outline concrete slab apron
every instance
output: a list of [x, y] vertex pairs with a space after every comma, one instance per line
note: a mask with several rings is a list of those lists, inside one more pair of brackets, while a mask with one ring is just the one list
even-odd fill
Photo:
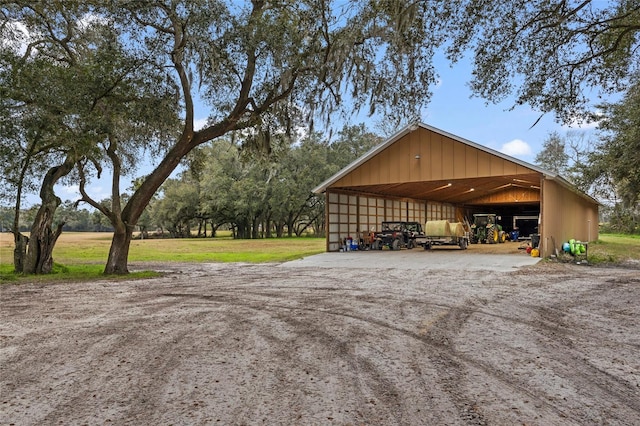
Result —
[[473, 253], [457, 250], [440, 250], [436, 249], [427, 251], [421, 250], [379, 251], [330, 252], [311, 256], [301, 259], [284, 263], [279, 266], [288, 268], [305, 267], [319, 267], [353, 269], [357, 268], [374, 269], [385, 269], [440, 270], [466, 270], [470, 271], [485, 270], [508, 272], [524, 266], [533, 265], [542, 260], [525, 254], [489, 254]]

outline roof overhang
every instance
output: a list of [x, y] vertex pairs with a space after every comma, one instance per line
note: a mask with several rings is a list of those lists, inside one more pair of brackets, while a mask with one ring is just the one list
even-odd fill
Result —
[[[313, 193], [323, 193], [329, 188], [343, 192], [350, 192], [385, 197], [421, 199], [425, 199], [456, 204], [472, 204], [479, 203], [494, 194], [509, 192], [513, 203], [520, 203], [532, 200], [530, 192], [535, 191], [540, 192], [540, 186], [543, 179], [553, 180], [591, 202], [598, 204], [596, 200], [578, 190], [570, 183], [557, 174], [460, 137], [423, 123], [419, 123], [406, 126], [395, 134], [354, 161], [334, 175], [313, 189]], [[510, 161], [532, 171], [528, 174], [508, 175], [445, 180], [364, 185], [345, 187], [338, 187], [333, 185], [366, 162], [380, 153], [406, 135], [419, 129], [425, 129], [505, 160]]]
[[346, 187], [332, 187], [334, 190], [347, 193], [351, 192], [355, 193], [388, 198], [396, 198], [419, 199], [443, 202], [455, 204], [490, 204], [487, 197], [499, 194], [510, 193], [512, 202], [516, 203], [531, 202], [539, 202], [538, 196], [532, 197], [532, 193], [539, 193], [540, 187], [540, 176], [535, 173], [528, 175], [506, 176], [478, 178], [415, 182], [375, 185], [366, 185]]

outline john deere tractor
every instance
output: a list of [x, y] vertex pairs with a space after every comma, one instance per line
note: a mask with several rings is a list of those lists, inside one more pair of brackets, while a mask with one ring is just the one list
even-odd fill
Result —
[[495, 214], [474, 214], [473, 216], [474, 220], [471, 226], [471, 243], [485, 243], [492, 244], [505, 242], [507, 234], [497, 222], [501, 218]]

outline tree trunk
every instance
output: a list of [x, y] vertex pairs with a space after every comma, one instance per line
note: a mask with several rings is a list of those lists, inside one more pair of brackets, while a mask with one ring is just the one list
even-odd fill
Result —
[[276, 225], [276, 237], [278, 238], [282, 238], [284, 233], [284, 231], [285, 223], [281, 221], [277, 221], [275, 227]]
[[261, 219], [259, 215], [257, 215], [253, 218], [251, 228], [251, 238], [254, 239], [259, 239], [260, 237], [259, 232]]
[[244, 218], [242, 218], [236, 225], [236, 233], [235, 238], [240, 239], [249, 239], [250, 235], [250, 222]]
[[[244, 111], [240, 109], [233, 115], [215, 125], [194, 133], [193, 126], [193, 106], [190, 95], [188, 79], [181, 64], [176, 64], [180, 69], [186, 101], [186, 124], [182, 134], [174, 145], [151, 173], [146, 177], [138, 188], [129, 199], [119, 215], [119, 221], [127, 224], [127, 229], [121, 233], [114, 233], [108, 262], [105, 268], [105, 274], [122, 274], [127, 273], [127, 260], [131, 239], [132, 227], [136, 225], [145, 208], [158, 189], [178, 166], [183, 158], [194, 148], [238, 128], [238, 118]], [[119, 188], [113, 181], [112, 188], [112, 198], [119, 197]], [[114, 178], [119, 176], [114, 168]]]
[[56, 242], [62, 231], [64, 223], [59, 224], [54, 232], [51, 227], [56, 206], [50, 212], [49, 209], [41, 214], [39, 210], [33, 225], [31, 233], [32, 237], [29, 239], [28, 250], [24, 266], [24, 272], [30, 274], [48, 274], [52, 272], [53, 268], [53, 258], [52, 253]]
[[62, 231], [63, 223], [58, 225], [55, 231], [52, 230], [52, 225], [55, 212], [62, 200], [54, 194], [54, 187], [57, 182], [71, 171], [75, 163], [75, 159], [68, 155], [62, 165], [50, 168], [44, 178], [40, 192], [40, 196], [42, 203], [37, 213], [31, 229], [27, 253], [23, 267], [23, 272], [29, 274], [46, 274], [51, 273], [53, 266], [53, 258], [52, 253], [56, 242]]
[[267, 213], [265, 218], [263, 227], [264, 237], [268, 238], [272, 238], [273, 236], [273, 230], [272, 226], [273, 224], [272, 220], [273, 214], [271, 210]]
[[292, 237], [294, 232], [294, 218], [293, 214], [290, 213], [286, 221], [287, 227], [287, 231], [288, 237]]
[[17, 190], [15, 206], [13, 228], [15, 248], [14, 249], [14, 271], [17, 273], [23, 273], [26, 256], [26, 252], [29, 240], [26, 236], [22, 235], [20, 231], [20, 220], [22, 193], [27, 172], [29, 169], [36, 147], [36, 138], [29, 145], [29, 147], [26, 151], [26, 156], [23, 163], [17, 183]]
[[31, 229], [31, 233], [24, 265], [23, 272], [27, 274], [44, 274], [51, 273], [53, 265], [53, 261], [52, 252], [56, 241], [61, 232], [61, 226], [59, 225], [55, 233], [51, 228], [55, 211], [61, 202], [56, 196], [57, 200], [44, 200], [37, 214]]
[[104, 274], [108, 275], [110, 274], [121, 275], [128, 274], [128, 257], [134, 226], [127, 226], [123, 223], [120, 223], [115, 229], [110, 248], [107, 263], [105, 267]]
[[27, 247], [29, 240], [29, 238], [21, 234], [18, 230], [14, 230], [14, 241], [15, 245], [14, 252], [14, 271], [18, 273], [23, 273], [26, 256]]

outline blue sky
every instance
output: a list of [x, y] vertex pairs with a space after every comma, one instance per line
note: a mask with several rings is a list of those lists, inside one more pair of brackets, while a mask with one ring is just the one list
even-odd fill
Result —
[[[533, 128], [531, 126], [540, 118], [540, 113], [525, 105], [509, 111], [513, 101], [508, 99], [498, 105], [488, 104], [482, 99], [472, 96], [467, 84], [471, 77], [471, 68], [468, 62], [463, 61], [451, 67], [443, 60], [436, 64], [440, 78], [438, 84], [432, 88], [433, 96], [428, 106], [422, 113], [421, 122], [432, 126], [530, 163], [533, 163], [536, 155], [542, 148], [543, 142], [551, 132], [555, 131], [563, 135], [572, 128], [556, 123], [552, 114], [545, 115]], [[105, 172], [105, 178], [87, 185], [87, 192], [97, 200], [110, 197], [110, 174]], [[57, 191], [62, 200], [75, 200], [80, 197], [76, 186], [58, 186]], [[365, 123], [371, 131], [377, 132], [376, 125], [384, 118], [360, 116], [352, 119], [351, 124]], [[206, 121], [207, 109], [201, 105], [196, 108], [196, 127], [201, 127]], [[147, 173], [152, 169], [152, 165], [146, 164], [139, 169], [136, 177]], [[121, 178], [122, 186], [120, 191], [125, 191], [132, 177]], [[594, 125], [581, 129], [595, 136]], [[40, 201], [36, 198], [29, 197], [29, 204]]]
[[577, 130], [595, 134], [593, 125], [581, 128], [562, 125], [556, 122], [553, 114], [546, 114], [535, 124], [541, 114], [525, 104], [510, 111], [514, 99], [508, 99], [497, 105], [489, 104], [483, 99], [472, 97], [467, 83], [471, 78], [471, 66], [465, 62], [454, 65], [453, 69], [446, 66], [439, 68], [440, 82], [434, 89], [434, 95], [429, 105], [423, 112], [422, 121], [427, 124], [533, 164], [536, 155], [542, 148], [544, 140], [554, 131], [562, 135], [569, 130]]
[[[427, 124], [527, 162], [533, 163], [536, 155], [541, 149], [544, 141], [550, 133], [556, 131], [562, 135], [570, 128], [555, 122], [552, 114], [546, 114], [532, 129], [531, 127], [541, 115], [527, 106], [521, 106], [509, 112], [513, 100], [508, 99], [497, 105], [486, 105], [484, 99], [472, 98], [466, 83], [472, 78], [469, 60], [465, 58], [451, 68], [442, 54], [436, 56], [434, 65], [440, 77], [438, 84], [432, 88], [433, 96], [427, 108], [422, 112], [421, 121]], [[91, 182], [87, 187], [87, 191], [94, 199], [99, 200], [110, 197], [110, 175], [106, 169], [103, 179]], [[64, 200], [76, 200], [80, 197], [77, 186], [58, 186], [55, 191]], [[378, 117], [370, 118], [362, 115], [353, 119], [349, 124], [365, 123], [371, 131], [378, 132], [377, 125], [384, 118]], [[153, 164], [143, 164], [134, 176], [123, 177], [121, 191], [125, 191], [133, 178], [148, 173], [153, 168]], [[199, 106], [196, 111], [196, 122], [201, 126], [206, 122], [207, 114], [206, 108]], [[39, 198], [31, 193], [26, 200], [26, 206], [39, 202]], [[594, 126], [583, 129], [595, 136]], [[369, 108], [365, 106], [361, 109], [366, 112]], [[27, 34], [26, 29], [19, 29]]]

